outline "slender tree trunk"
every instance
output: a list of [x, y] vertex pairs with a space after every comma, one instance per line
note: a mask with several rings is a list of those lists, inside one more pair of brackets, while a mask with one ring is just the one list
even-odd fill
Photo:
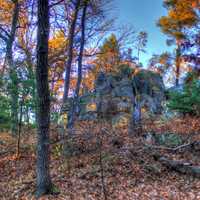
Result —
[[132, 119], [130, 127], [131, 130], [130, 131], [131, 133], [134, 129], [134, 133], [137, 134], [141, 131], [141, 109], [140, 100], [140, 96], [136, 83], [135, 78], [133, 78], [133, 94], [135, 95], [133, 99], [132, 98], [133, 110], [132, 115]]
[[176, 64], [176, 83], [175, 81], [176, 86], [179, 86], [180, 72], [180, 63], [181, 65], [180, 61], [181, 53], [180, 45], [178, 45], [176, 51], [176, 62], [175, 60]]
[[[30, 91], [32, 98], [32, 103], [33, 101], [32, 108], [30, 105], [30, 107], [35, 114], [36, 114], [36, 100], [37, 102], [36, 93], [36, 83], [35, 78], [36, 80], [36, 74], [33, 68], [34, 68], [34, 65], [32, 64], [31, 63], [28, 67], [29, 79], [32, 80], [32, 84], [31, 93]], [[30, 117], [29, 118], [30, 120]]]
[[20, 111], [19, 115], [20, 115], [19, 119], [18, 132], [17, 148], [17, 150], [16, 154], [18, 158], [20, 155], [20, 151], [21, 137], [22, 122], [23, 113], [23, 109], [24, 99], [22, 96], [22, 99], [20, 103]]
[[85, 43], [85, 25], [86, 21], [87, 5], [88, 7], [87, 3], [85, 3], [83, 8], [81, 22], [81, 34], [80, 49], [78, 57], [78, 76], [76, 86], [75, 92], [73, 105], [71, 110], [70, 119], [68, 124], [68, 128], [73, 127], [75, 119], [75, 115], [78, 105], [79, 95], [82, 79], [82, 66], [83, 54]]
[[19, 97], [18, 88], [18, 79], [17, 74], [15, 70], [16, 69], [11, 69], [10, 72], [10, 77], [11, 81], [10, 88], [11, 104], [11, 132], [13, 136], [16, 136], [17, 135], [18, 119], [18, 95]]
[[16, 67], [13, 60], [13, 54], [12, 49], [15, 38], [17, 27], [19, 15], [19, 4], [18, 0], [16, 0], [12, 2], [14, 2], [14, 6], [12, 18], [11, 31], [8, 38], [6, 46], [6, 55], [5, 60], [9, 67], [9, 74], [11, 81], [10, 87], [11, 105], [11, 131], [14, 136], [18, 135], [17, 134], [18, 118], [18, 86], [17, 88], [18, 83], [18, 79], [16, 69]]
[[25, 51], [26, 56], [26, 60], [28, 72], [28, 76], [31, 81], [32, 79], [32, 86], [31, 93], [33, 104], [32, 108], [34, 113], [36, 113], [36, 88], [35, 75], [34, 64], [31, 57], [31, 53], [27, 48]]
[[75, 5], [75, 9], [73, 18], [71, 24], [69, 32], [69, 38], [68, 49], [67, 53], [68, 57], [65, 67], [65, 73], [64, 86], [63, 103], [67, 103], [66, 102], [68, 98], [69, 89], [70, 85], [70, 77], [71, 69], [73, 58], [73, 51], [74, 39], [76, 24], [77, 19], [78, 15], [78, 13], [80, 5], [80, 0], [76, 0]]
[[26, 106], [26, 122], [28, 126], [30, 122], [29, 119], [30, 119], [29, 114], [29, 108], [30, 107]]
[[52, 184], [50, 176], [50, 172], [49, 165], [50, 161], [49, 142], [49, 137], [50, 115], [50, 95], [48, 81], [48, 49], [49, 27], [49, 9], [48, 0], [38, 0], [38, 21], [37, 44], [37, 54], [36, 75], [37, 97], [37, 107], [36, 111], [37, 127], [38, 125], [37, 132], [38, 136], [37, 153], [37, 164], [36, 168], [37, 178], [37, 185], [36, 196], [39, 197], [45, 194], [48, 194], [52, 192]]

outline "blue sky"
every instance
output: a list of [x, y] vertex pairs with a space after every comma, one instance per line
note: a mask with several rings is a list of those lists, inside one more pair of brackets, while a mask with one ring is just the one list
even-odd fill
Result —
[[165, 8], [163, 8], [162, 4], [163, 0], [113, 0], [115, 1], [116, 11], [115, 11], [118, 15], [117, 23], [120, 25], [130, 24], [134, 26], [137, 31], [146, 31], [148, 34], [148, 36], [147, 53], [142, 55], [141, 57], [141, 61], [145, 64], [146, 64], [151, 55], [155, 53], [158, 54], [171, 49], [166, 45], [166, 40], [167, 38], [160, 30], [156, 25], [156, 22], [161, 16], [166, 15], [167, 12]]

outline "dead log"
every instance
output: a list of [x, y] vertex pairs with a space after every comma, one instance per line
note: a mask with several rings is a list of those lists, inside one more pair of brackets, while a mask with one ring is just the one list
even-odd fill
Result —
[[154, 158], [157, 160], [163, 165], [170, 169], [183, 174], [188, 174], [198, 178], [200, 178], [200, 166], [195, 166], [192, 164], [188, 162], [182, 161], [171, 160], [166, 157], [157, 155], [154, 155]]

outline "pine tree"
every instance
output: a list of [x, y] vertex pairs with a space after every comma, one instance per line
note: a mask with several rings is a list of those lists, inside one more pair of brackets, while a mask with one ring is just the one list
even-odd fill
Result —
[[120, 62], [120, 49], [118, 41], [115, 35], [113, 34], [105, 40], [103, 44], [99, 49], [99, 52], [96, 60], [95, 61], [95, 73], [97, 73], [100, 71], [106, 72], [107, 73], [115, 71]]
[[165, 0], [164, 2], [164, 6], [166, 7], [168, 11], [168, 15], [167, 16], [163, 16], [159, 19], [158, 24], [159, 28], [160, 27], [164, 34], [168, 35], [176, 45], [176, 57], [175, 61], [176, 71], [176, 86], [179, 84], [180, 68], [182, 52], [181, 51], [181, 44], [185, 37], [185, 33], [184, 32], [185, 28], [190, 28], [194, 26], [198, 21], [198, 17], [195, 11], [192, 2], [194, 1], [186, 0]]

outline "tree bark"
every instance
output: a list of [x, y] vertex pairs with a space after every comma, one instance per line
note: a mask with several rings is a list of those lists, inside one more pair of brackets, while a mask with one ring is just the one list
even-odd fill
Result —
[[69, 89], [70, 85], [70, 77], [71, 69], [73, 58], [73, 54], [74, 40], [76, 24], [78, 15], [78, 13], [80, 5], [80, 0], [76, 0], [75, 5], [75, 9], [74, 14], [70, 27], [68, 41], [69, 41], [68, 45], [68, 49], [67, 52], [68, 58], [65, 67], [65, 71], [64, 86], [63, 103], [67, 103], [66, 102], [68, 98]]
[[48, 81], [48, 49], [49, 27], [49, 11], [48, 0], [38, 0], [38, 21], [37, 44], [37, 54], [36, 75], [37, 97], [37, 110], [36, 114], [37, 124], [37, 133], [38, 137], [37, 150], [37, 164], [36, 168], [37, 178], [37, 183], [36, 196], [39, 197], [43, 195], [48, 194], [52, 192], [52, 184], [50, 176], [50, 172], [49, 165], [50, 161], [49, 142], [49, 137], [50, 115], [50, 95]]
[[132, 120], [130, 126], [130, 133], [134, 132], [134, 134], [138, 134], [142, 131], [141, 120], [141, 107], [140, 103], [141, 105], [140, 99], [141, 101], [140, 97], [141, 99], [136, 83], [135, 78], [133, 78], [133, 92], [134, 96], [132, 100], [133, 109], [132, 114]]
[[181, 52], [180, 45], [177, 45], [176, 54], [176, 62], [175, 60], [176, 64], [175, 62], [176, 66], [176, 81], [175, 82], [176, 86], [179, 86], [180, 72], [180, 60]]
[[22, 97], [20, 104], [20, 111], [19, 116], [20, 114], [19, 118], [18, 131], [17, 149], [16, 154], [18, 158], [20, 155], [20, 149], [21, 139], [21, 135], [22, 123], [23, 111], [24, 97]]
[[83, 54], [85, 43], [85, 26], [86, 20], [87, 6], [88, 6], [87, 2], [86, 2], [83, 7], [81, 22], [81, 35], [80, 48], [78, 58], [78, 74], [76, 86], [74, 98], [74, 101], [72, 107], [69, 121], [68, 126], [68, 128], [72, 128], [74, 124], [75, 118], [75, 113], [77, 109], [78, 105], [79, 95], [82, 79], [82, 66]]

